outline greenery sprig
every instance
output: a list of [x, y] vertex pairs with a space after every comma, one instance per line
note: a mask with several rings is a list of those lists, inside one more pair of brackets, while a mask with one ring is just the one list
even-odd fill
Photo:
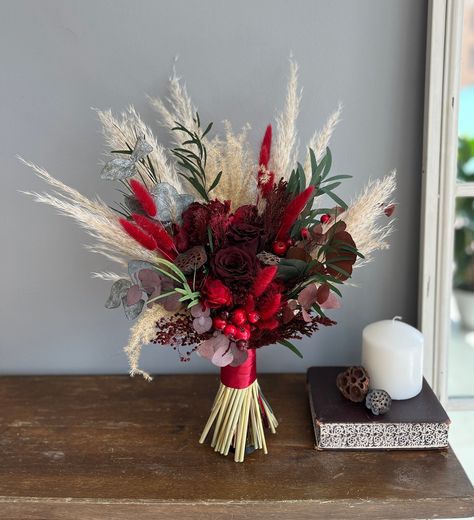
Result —
[[177, 293], [180, 295], [179, 301], [183, 303], [187, 302], [187, 308], [191, 308], [199, 303], [200, 292], [192, 289], [189, 284], [183, 272], [176, 265], [169, 261], [161, 258], [155, 260], [156, 263], [155, 268], [165, 276], [175, 281], [179, 286], [172, 289], [172, 290], [155, 297], [148, 300], [147, 303], [151, 303]]
[[182, 142], [182, 147], [172, 148], [172, 153], [178, 160], [178, 164], [183, 170], [177, 173], [186, 179], [202, 197], [206, 201], [210, 200], [209, 194], [218, 184], [222, 175], [222, 171], [218, 172], [209, 187], [206, 174], [207, 152], [206, 147], [203, 141], [204, 137], [209, 133], [214, 123], [209, 123], [203, 132], [200, 132], [201, 126], [199, 115], [196, 111], [196, 116], [194, 119], [198, 130], [188, 130], [182, 123], [176, 122], [176, 126], [171, 130], [182, 132], [187, 136], [186, 140]]

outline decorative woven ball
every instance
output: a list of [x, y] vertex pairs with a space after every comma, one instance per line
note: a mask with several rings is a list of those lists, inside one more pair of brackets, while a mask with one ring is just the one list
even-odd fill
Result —
[[369, 387], [369, 377], [367, 371], [361, 366], [351, 366], [344, 371], [338, 374], [336, 381], [336, 385], [344, 397], [354, 402], [362, 402], [367, 394]]
[[384, 390], [378, 389], [374, 389], [369, 391], [366, 397], [365, 404], [368, 409], [375, 415], [382, 415], [388, 412], [391, 406], [392, 400], [389, 394]]

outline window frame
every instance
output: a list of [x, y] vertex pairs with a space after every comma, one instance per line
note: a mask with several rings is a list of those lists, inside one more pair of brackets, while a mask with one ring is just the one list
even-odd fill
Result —
[[448, 399], [447, 382], [449, 337], [450, 331], [450, 302], [452, 290], [452, 266], [454, 235], [455, 199], [467, 190], [474, 192], [474, 186], [461, 186], [456, 182], [458, 133], [458, 106], [460, 86], [460, 70], [464, 1], [460, 0], [429, 0], [428, 7], [425, 83], [424, 138], [423, 145], [420, 258], [419, 275], [419, 295], [418, 324], [425, 336], [424, 368], [425, 376], [442, 402], [450, 408], [474, 407], [474, 399]]

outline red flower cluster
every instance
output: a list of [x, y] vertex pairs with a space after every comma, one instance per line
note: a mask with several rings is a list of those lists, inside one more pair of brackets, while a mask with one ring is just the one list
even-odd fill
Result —
[[[341, 208], [330, 209], [316, 220], [310, 210], [319, 186], [310, 184], [307, 188], [300, 179], [274, 182], [274, 174], [270, 169], [272, 131], [269, 125], [262, 142], [257, 179], [262, 201], [231, 210], [231, 201], [192, 202], [182, 213], [179, 226], [176, 222], [166, 228], [157, 220], [159, 213], [150, 194], [142, 184], [133, 181], [132, 190], [144, 214], [132, 213], [132, 220], [121, 219], [121, 224], [128, 233], [145, 247], [157, 251], [172, 262], [179, 254], [176, 265], [188, 266], [192, 248], [200, 248], [202, 261], [195, 266], [194, 272], [186, 271], [189, 286], [199, 293], [199, 306], [192, 310], [193, 318], [186, 323], [207, 341], [202, 349], [210, 359], [218, 349], [231, 349], [233, 353], [228, 359], [239, 359], [238, 352], [311, 333], [319, 324], [328, 325], [333, 323], [322, 314], [321, 307], [334, 308], [336, 303], [329, 284], [342, 282], [350, 276], [357, 256], [356, 246], [342, 221], [337, 218]], [[169, 334], [156, 339], [169, 340]], [[310, 315], [314, 308], [318, 315]]]

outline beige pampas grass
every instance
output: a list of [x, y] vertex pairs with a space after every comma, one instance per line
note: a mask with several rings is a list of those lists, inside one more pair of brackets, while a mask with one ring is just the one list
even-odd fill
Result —
[[127, 278], [128, 274], [119, 275], [119, 274], [107, 271], [102, 271], [100, 272], [95, 272], [91, 273], [91, 277], [93, 278], [100, 279], [104, 281], [107, 281], [114, 282], [122, 278]]
[[296, 165], [297, 155], [297, 138], [296, 121], [298, 116], [301, 97], [301, 92], [298, 91], [298, 66], [291, 58], [290, 63], [290, 75], [287, 89], [285, 105], [283, 111], [276, 118], [276, 137], [273, 147], [272, 145], [273, 155], [269, 169], [276, 172], [276, 178], [281, 178], [288, 179], [292, 170]]
[[337, 108], [328, 118], [325, 124], [321, 130], [314, 133], [308, 145], [306, 152], [307, 153], [304, 168], [307, 179], [308, 181], [311, 177], [311, 170], [309, 150], [310, 148], [314, 151], [316, 159], [318, 163], [322, 159], [326, 152], [326, 148], [328, 147], [331, 137], [340, 119], [342, 112], [342, 103], [339, 103]]
[[171, 132], [172, 137], [176, 144], [181, 145], [181, 136], [171, 129], [176, 126], [176, 122], [180, 123], [190, 130], [197, 130], [197, 125], [194, 119], [196, 115], [197, 109], [193, 104], [185, 85], [181, 83], [180, 79], [177, 75], [175, 67], [173, 73], [169, 80], [169, 97], [166, 99], [168, 106], [161, 99], [149, 97], [150, 104], [160, 115], [163, 123]]
[[123, 230], [114, 213], [101, 199], [91, 200], [53, 177], [44, 169], [19, 157], [24, 164], [33, 169], [37, 176], [57, 190], [54, 195], [47, 193], [23, 192], [33, 197], [35, 201], [49, 205], [57, 209], [60, 213], [76, 220], [96, 241], [90, 248], [93, 251], [99, 253], [108, 258], [123, 265], [127, 264], [127, 258], [139, 259], [151, 262], [156, 259], [156, 255], [152, 252], [145, 249], [132, 238]]
[[344, 221], [347, 226], [347, 230], [351, 235], [359, 250], [366, 258], [356, 262], [355, 267], [358, 267], [371, 261], [373, 252], [390, 248], [387, 239], [393, 230], [393, 219], [388, 219], [384, 213], [385, 208], [392, 203], [392, 197], [396, 188], [396, 171], [393, 171], [381, 179], [369, 182], [369, 183], [362, 192], [349, 206], [347, 211], [341, 214], [340, 219]]
[[153, 378], [147, 373], [139, 368], [139, 361], [142, 347], [152, 341], [156, 333], [156, 324], [159, 319], [173, 316], [175, 314], [167, 311], [160, 305], [153, 305], [151, 308], [146, 310], [139, 318], [131, 329], [129, 341], [124, 350], [128, 358], [131, 376], [138, 375], [142, 375], [147, 381]]
[[229, 122], [224, 121], [225, 133], [224, 139], [214, 139], [208, 149], [207, 169], [209, 173], [209, 183], [219, 171], [223, 172], [220, 182], [215, 189], [211, 192], [212, 196], [224, 200], [230, 200], [232, 204], [232, 211], [243, 205], [256, 203], [258, 194], [257, 189], [257, 168], [256, 163], [251, 153], [247, 138], [250, 127], [246, 125], [238, 135], [234, 133]]
[[[129, 147], [133, 149], [138, 137], [144, 136], [146, 141], [153, 147], [153, 151], [147, 157], [150, 161], [156, 175], [161, 182], [166, 182], [175, 187], [178, 191], [182, 191], [181, 181], [174, 168], [174, 164], [168, 157], [167, 152], [163, 146], [158, 143], [153, 133], [150, 129], [142, 120], [133, 106], [129, 106], [126, 111], [122, 112], [119, 117], [115, 117], [110, 110], [101, 110], [95, 109], [102, 127], [102, 131], [107, 145], [113, 150], [125, 150]], [[148, 186], [153, 184], [150, 174], [150, 169], [145, 167], [142, 163], [138, 163], [137, 168], [142, 178]]]

